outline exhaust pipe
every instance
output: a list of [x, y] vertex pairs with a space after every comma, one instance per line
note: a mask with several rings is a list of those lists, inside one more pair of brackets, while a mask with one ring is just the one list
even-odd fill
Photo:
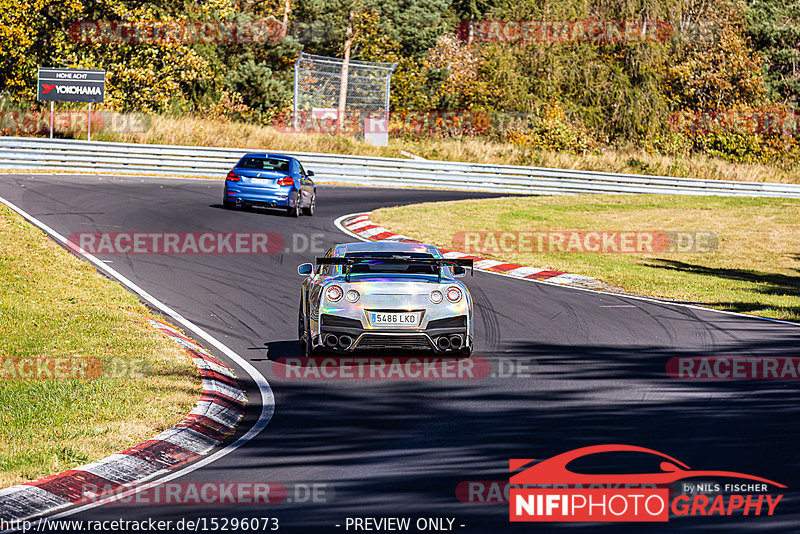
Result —
[[436, 344], [438, 349], [442, 351], [446, 351], [450, 348], [451, 344], [450, 340], [445, 336], [440, 336], [437, 340]]
[[332, 334], [328, 334], [325, 338], [324, 342], [326, 347], [332, 349], [336, 347], [339, 341], [336, 335]]
[[462, 345], [462, 339], [460, 335], [454, 335], [449, 338], [451, 348], [455, 350], [461, 349]]
[[274, 208], [275, 206], [276, 208], [277, 204], [275, 201], [271, 201], [270, 206]]
[[353, 341], [352, 337], [348, 335], [345, 334], [340, 336], [338, 342], [338, 347], [343, 350], [344, 350], [348, 349], [351, 345]]

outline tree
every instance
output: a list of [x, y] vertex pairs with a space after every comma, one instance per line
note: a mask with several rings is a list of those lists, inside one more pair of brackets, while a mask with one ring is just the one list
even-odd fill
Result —
[[755, 49], [763, 55], [765, 60], [762, 66], [762, 73], [772, 99], [795, 103], [800, 95], [800, 2], [781, 0], [756, 0], [749, 5], [747, 12], [747, 34], [752, 41]]

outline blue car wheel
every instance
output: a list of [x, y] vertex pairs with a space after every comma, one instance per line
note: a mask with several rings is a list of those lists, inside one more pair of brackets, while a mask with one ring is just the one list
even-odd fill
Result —
[[295, 191], [293, 194], [294, 203], [294, 207], [289, 210], [290, 215], [297, 218], [301, 216], [303, 211], [300, 205], [300, 201], [301, 197], [299, 191]]
[[316, 196], [317, 195], [313, 194], [311, 199], [307, 208], [304, 208], [304, 214], [308, 216], [313, 216], [315, 211], [316, 201]]

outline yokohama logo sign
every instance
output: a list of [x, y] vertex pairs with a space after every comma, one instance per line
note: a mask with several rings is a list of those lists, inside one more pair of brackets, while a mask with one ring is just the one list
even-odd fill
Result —
[[39, 67], [37, 84], [38, 88], [37, 99], [47, 101], [78, 102], [100, 103], [104, 101], [105, 81], [105, 71], [94, 69], [82, 69]]
[[43, 84], [43, 94], [49, 94], [54, 87], [57, 94], [89, 95], [94, 95], [101, 96], [102, 92], [99, 86], [92, 87], [69, 85], [55, 85], [55, 86]]

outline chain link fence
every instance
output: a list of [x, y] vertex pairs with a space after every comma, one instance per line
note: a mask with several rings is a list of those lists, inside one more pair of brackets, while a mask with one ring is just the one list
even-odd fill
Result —
[[307, 131], [310, 124], [322, 121], [338, 122], [337, 131], [344, 133], [359, 133], [364, 131], [364, 118], [388, 119], [391, 76], [397, 64], [351, 60], [345, 63], [343, 59], [301, 53], [295, 63], [294, 72], [294, 105], [293, 124], [295, 131]]

